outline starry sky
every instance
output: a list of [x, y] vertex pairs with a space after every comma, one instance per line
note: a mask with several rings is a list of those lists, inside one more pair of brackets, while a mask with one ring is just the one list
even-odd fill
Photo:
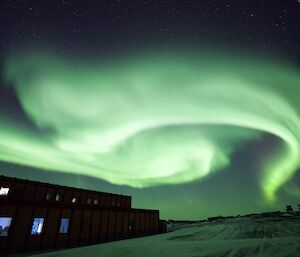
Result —
[[300, 204], [300, 32], [300, 2], [295, 0], [283, 1], [138, 1], [113, 0], [109, 1], [1, 1], [0, 90], [0, 174], [133, 196], [133, 207], [159, 209], [162, 219], [202, 219], [210, 216], [243, 214], [284, 209], [287, 204]]

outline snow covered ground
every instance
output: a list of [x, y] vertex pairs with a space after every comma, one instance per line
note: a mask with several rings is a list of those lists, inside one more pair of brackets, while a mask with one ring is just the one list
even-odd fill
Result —
[[155, 257], [248, 257], [252, 256], [267, 257], [300, 257], [300, 219], [289, 219], [273, 220], [275, 219], [253, 220], [236, 220], [219, 223], [195, 225], [179, 229], [169, 233], [140, 238], [125, 240], [102, 244], [46, 253], [33, 256], [54, 257]]

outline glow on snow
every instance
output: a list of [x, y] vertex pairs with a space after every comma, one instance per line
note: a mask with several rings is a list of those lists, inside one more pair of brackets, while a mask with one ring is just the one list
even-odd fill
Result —
[[[54, 171], [84, 174], [100, 178], [115, 184], [121, 184], [137, 187], [145, 187], [163, 184], [177, 184], [201, 179], [229, 165], [232, 154], [249, 141], [257, 139], [264, 133], [269, 133], [281, 139], [282, 143], [280, 148], [265, 156], [258, 180], [268, 201], [275, 200], [277, 190], [293, 176], [299, 166], [300, 150], [300, 123], [296, 98], [300, 80], [299, 72], [293, 66], [270, 60], [252, 57], [236, 58], [224, 55], [220, 56], [196, 51], [192, 54], [176, 53], [133, 56], [124, 61], [112, 61], [108, 64], [103, 60], [95, 64], [76, 66], [61, 58], [34, 53], [19, 57], [8, 57], [5, 73], [6, 80], [15, 89], [22, 108], [36, 128], [30, 129], [1, 113], [0, 160]], [[231, 127], [230, 133], [223, 128]]]

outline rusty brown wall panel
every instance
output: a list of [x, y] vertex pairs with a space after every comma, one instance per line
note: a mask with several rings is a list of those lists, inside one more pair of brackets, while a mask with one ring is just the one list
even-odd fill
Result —
[[123, 223], [122, 225], [123, 219], [123, 213], [121, 212], [117, 212], [116, 215], [116, 233], [115, 238], [117, 239], [121, 239], [122, 237], [122, 233], [123, 225], [122, 227]]
[[128, 233], [129, 237], [131, 237], [135, 236], [136, 232], [136, 230], [134, 218], [134, 212], [130, 212], [129, 215], [129, 224]]
[[0, 216], [5, 217], [13, 217], [15, 214], [16, 210], [16, 206], [6, 205], [0, 205]]
[[74, 210], [72, 217], [72, 218], [69, 231], [68, 246], [74, 247], [79, 245], [79, 237], [80, 233], [81, 219], [82, 211], [80, 210]]
[[7, 253], [22, 252], [24, 249], [26, 236], [27, 237], [30, 233], [32, 218], [33, 208], [31, 207], [20, 207], [15, 218], [14, 223], [15, 223], [10, 232], [13, 235], [19, 235], [17, 236], [13, 236], [9, 238]]
[[121, 206], [121, 196], [117, 195], [116, 194], [114, 198], [115, 200], [115, 206], [116, 208], [120, 208]]
[[57, 234], [57, 236], [55, 248], [59, 249], [62, 248], [66, 248], [67, 246], [68, 234]]
[[143, 212], [143, 219], [145, 219], [141, 222], [143, 227], [143, 235], [146, 235], [147, 233], [147, 213], [145, 212]]
[[7, 247], [8, 238], [6, 237], [0, 237], [0, 256], [4, 255], [5, 251]]
[[79, 199], [80, 204], [85, 205], [87, 201], [87, 192], [81, 191], [80, 194], [80, 201]]
[[100, 211], [93, 211], [91, 220], [92, 220], [90, 236], [90, 243], [94, 243], [98, 242], [98, 236], [100, 224], [100, 219], [101, 215]]
[[121, 207], [124, 209], [126, 206], [126, 199], [123, 195], [121, 198]]
[[111, 195], [111, 205], [112, 207], [116, 207], [116, 199], [115, 195]]
[[125, 208], [129, 208], [127, 209], [131, 208], [131, 198], [130, 197], [126, 197], [125, 202], [126, 202], [125, 207]]
[[100, 242], [106, 242], [107, 240], [108, 221], [108, 211], [103, 211], [101, 217], [100, 234]]
[[24, 200], [32, 200], [34, 199], [34, 195], [36, 186], [31, 184], [28, 184], [25, 189], [24, 194]]
[[38, 201], [44, 201], [45, 199], [46, 191], [46, 187], [44, 186], [38, 186], [35, 193], [35, 200]]
[[146, 234], [145, 225], [145, 221], [146, 221], [145, 217], [145, 213], [143, 212], [141, 212], [140, 215], [140, 221], [141, 235], [145, 235]]
[[159, 231], [159, 216], [156, 212], [153, 216], [154, 228], [155, 233], [158, 233]]
[[42, 245], [41, 248], [44, 249], [50, 249], [55, 247], [55, 244], [56, 236], [58, 232], [58, 227], [60, 210], [58, 209], [50, 209], [48, 213], [48, 215], [45, 226], [45, 233], [42, 241]]
[[150, 220], [149, 224], [150, 228], [149, 229], [151, 234], [155, 233], [155, 231], [154, 226], [155, 228], [154, 223], [154, 213], [150, 213]]
[[11, 237], [12, 236], [11, 231], [14, 224], [13, 225], [15, 215], [16, 213], [16, 209], [18, 209], [14, 206], [0, 205], [0, 217], [8, 217], [12, 218], [12, 223], [11, 221], [10, 227], [8, 232], [8, 236], [4, 237], [0, 237], [0, 256], [4, 253], [8, 243], [9, 237]]
[[147, 211], [145, 214], [145, 233], [148, 234], [150, 233], [150, 229], [149, 225], [150, 221], [150, 215]]
[[142, 217], [141, 220], [140, 224], [141, 226], [142, 235], [148, 234], [147, 233], [146, 223], [147, 221], [147, 212], [143, 211], [142, 210], [141, 217]]
[[9, 198], [12, 199], [22, 200], [23, 198], [24, 193], [24, 189], [25, 185], [23, 183], [15, 182], [12, 186], [9, 193]]
[[[45, 227], [46, 219], [45, 221], [47, 209], [45, 208], [36, 208], [32, 217], [30, 227], [29, 236], [26, 242], [26, 245], [25, 250], [28, 251], [36, 251], [40, 249], [42, 241], [45, 231]], [[44, 218], [44, 221], [42, 231], [40, 235], [30, 235], [33, 219], [33, 218], [39, 218]]]
[[129, 208], [127, 209], [131, 208], [129, 206], [130, 202], [128, 197], [124, 197], [125, 203], [125, 208]]
[[63, 202], [67, 204], [70, 204], [72, 200], [72, 191], [68, 189], [66, 191], [65, 189]]
[[128, 238], [129, 236], [129, 229], [128, 231], [129, 225], [129, 213], [127, 212], [123, 212], [123, 227], [122, 231], [123, 235], [122, 237], [124, 238]]
[[148, 222], [149, 226], [149, 231], [148, 229], [149, 234], [153, 234], [152, 229], [153, 231], [153, 227], [152, 222], [153, 224], [152, 215], [153, 217], [152, 213], [149, 212], [148, 216], [149, 216], [148, 220], [149, 218]]
[[139, 212], [135, 212], [134, 215], [134, 219], [135, 235], [137, 236], [141, 234], [140, 225], [140, 214]]
[[121, 196], [115, 195], [112, 196], [113, 201], [114, 205], [113, 203], [113, 207], [118, 208], [122, 207], [121, 206]]
[[115, 238], [115, 234], [116, 220], [116, 212], [112, 211], [110, 211], [109, 214], [109, 218], [108, 233], [107, 237], [108, 241], [110, 241], [114, 239]]
[[59, 234], [59, 230], [61, 221], [62, 218], [66, 218], [70, 219], [70, 223], [71, 222], [71, 215], [72, 211], [69, 209], [63, 209], [61, 212], [59, 219], [56, 224], [55, 222], [53, 225], [57, 224], [57, 231], [56, 246], [54, 247], [59, 248], [63, 248], [67, 247], [67, 241], [70, 231], [70, 224], [69, 225], [69, 229], [67, 234]]
[[111, 196], [110, 194], [106, 194], [105, 197], [105, 207], [109, 207], [113, 206], [111, 204], [111, 199], [112, 201]]
[[71, 218], [72, 210], [70, 209], [63, 209], [62, 212], [61, 216], [62, 214], [62, 218]]
[[66, 218], [70, 219], [72, 214], [72, 210], [70, 209], [63, 209], [61, 214], [62, 218]]
[[157, 234], [159, 231], [159, 214], [157, 211], [154, 215], [154, 229], [156, 232]]
[[153, 227], [154, 233], [158, 233], [159, 231], [159, 215], [158, 213], [154, 213], [153, 218]]
[[90, 227], [91, 217], [92, 211], [88, 210], [84, 210], [81, 222], [80, 240], [80, 245], [84, 245], [88, 244], [89, 240]]
[[124, 197], [121, 196], [117, 196], [117, 206], [118, 208], [122, 208], [122, 198]]
[[35, 208], [34, 217], [45, 217], [47, 209], [46, 208], [38, 207], [36, 209]]
[[105, 194], [103, 193], [99, 193], [101, 194], [98, 194], [99, 201], [99, 205], [102, 207], [106, 206], [105, 205]]
[[149, 218], [149, 228], [150, 234], [153, 234], [153, 216], [154, 218], [153, 213], [150, 213]]

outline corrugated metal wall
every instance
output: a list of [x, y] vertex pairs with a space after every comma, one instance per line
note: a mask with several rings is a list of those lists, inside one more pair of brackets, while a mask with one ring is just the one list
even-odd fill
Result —
[[[147, 235], [154, 234], [159, 232], [159, 215], [158, 211], [153, 210], [131, 209], [131, 197], [91, 191], [21, 180], [8, 178], [0, 176], [0, 187], [9, 187], [9, 195], [0, 196], [0, 217], [11, 217], [12, 219], [7, 236], [0, 236], [0, 255], [20, 252], [72, 247], [80, 246], [116, 240]], [[31, 235], [31, 231], [34, 218], [44, 218], [43, 228], [41, 234], [37, 235]], [[68, 232], [63, 234], [59, 233], [61, 218], [68, 218], [70, 221]], [[73, 198], [76, 198], [76, 202], [72, 203]], [[51, 196], [50, 200], [46, 197]]]

